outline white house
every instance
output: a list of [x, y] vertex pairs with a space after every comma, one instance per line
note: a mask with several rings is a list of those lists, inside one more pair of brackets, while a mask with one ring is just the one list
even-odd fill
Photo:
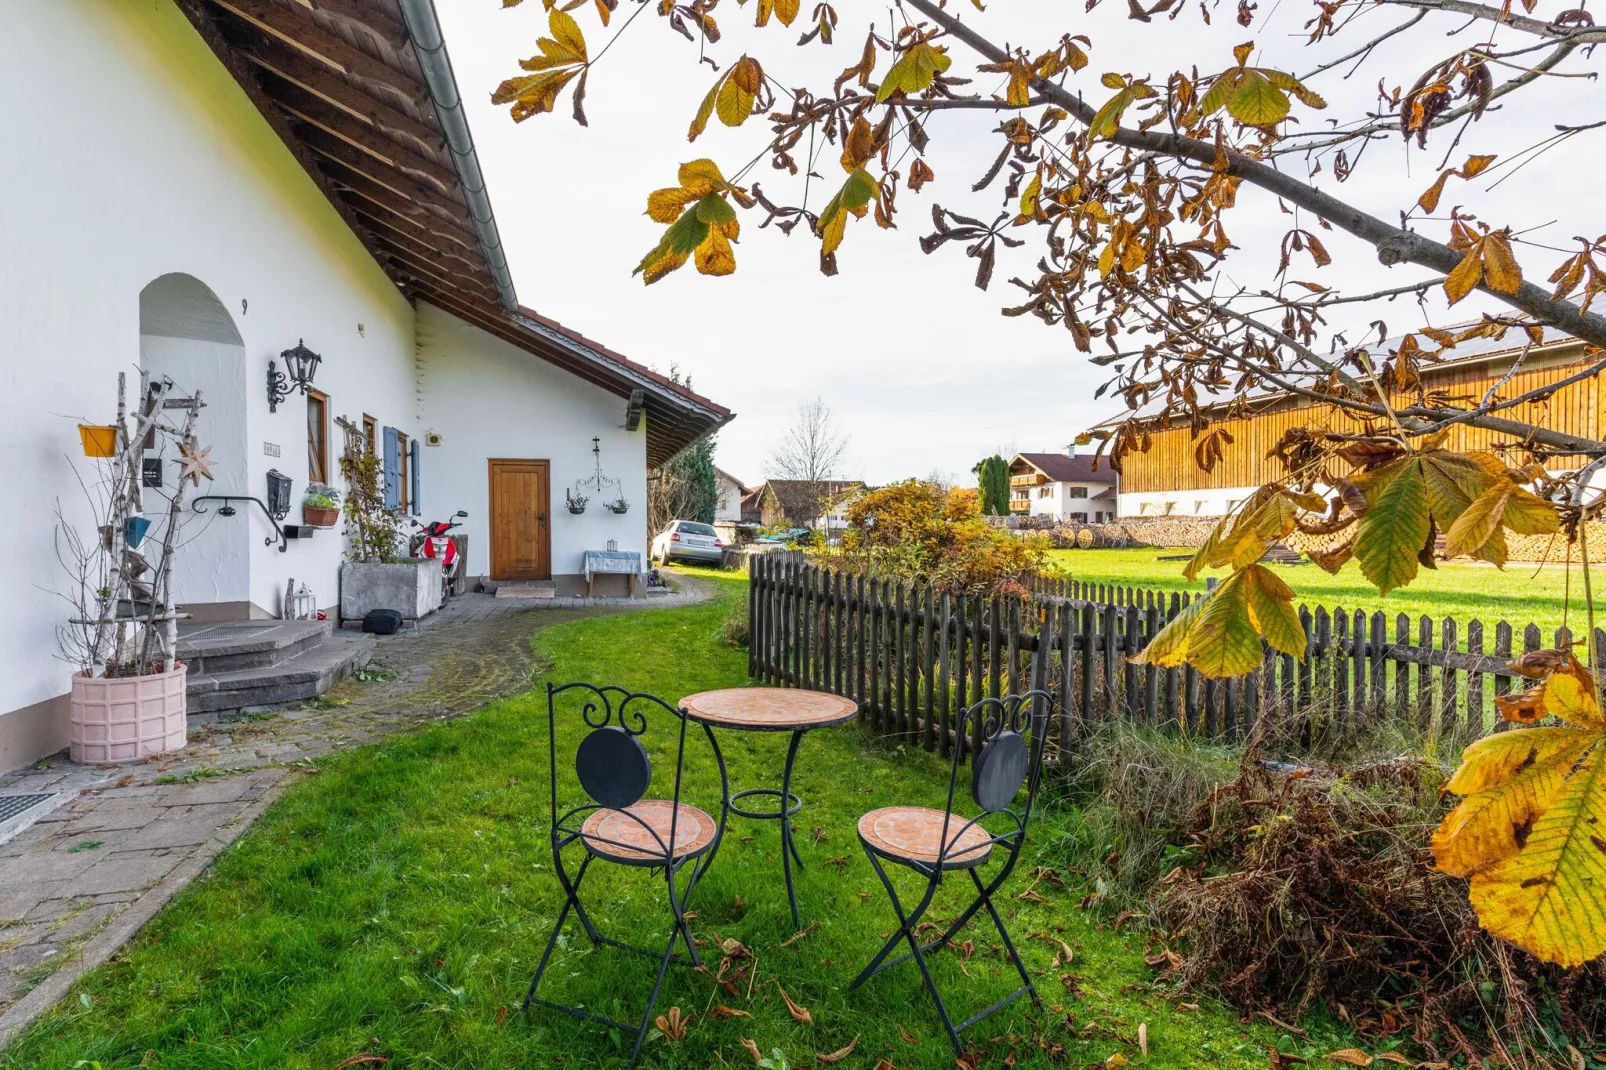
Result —
[[1073, 445], [1060, 453], [1022, 453], [1014, 455], [1009, 466], [1011, 490], [1010, 510], [1012, 515], [1042, 517], [1081, 523], [1103, 523], [1116, 519], [1117, 477], [1109, 468], [1107, 460], [1095, 467], [1095, 457], [1087, 455], [1078, 456]]
[[717, 495], [715, 522], [739, 523], [742, 519], [742, 499], [749, 492], [748, 488], [732, 475], [716, 467], [715, 472]]
[[[196, 518], [174, 585], [184, 608], [200, 620], [278, 616], [287, 579], [309, 583], [321, 607], [336, 605], [344, 539], [337, 527], [280, 543], [264, 508], [270, 470], [293, 479], [290, 525], [301, 525], [301, 494], [311, 480], [337, 485], [342, 417], [385, 456], [387, 488], [397, 509], [429, 521], [466, 509], [469, 573], [574, 584], [586, 548], [646, 549], [646, 470], [732, 418], [728, 410], [520, 305], [430, 0], [29, 0], [0, 8], [0, 77], [8, 97], [7, 148], [0, 166], [0, 339], [0, 448], [15, 519], [8, 540], [13, 581], [0, 622], [0, 770], [33, 760], [66, 744], [69, 666], [56, 658], [55, 623], [67, 614], [52, 522], [57, 502], [69, 524], [92, 523], [78, 478], [88, 472], [75, 425], [110, 421], [118, 373], [164, 375], [204, 398], [197, 439], [212, 450], [213, 480], [194, 493], [237, 496], [235, 514]], [[578, 516], [565, 509], [565, 493], [599, 466], [631, 508], [622, 516], [594, 505]], [[269, 404], [270, 378], [299, 343], [322, 356], [310, 387]]]

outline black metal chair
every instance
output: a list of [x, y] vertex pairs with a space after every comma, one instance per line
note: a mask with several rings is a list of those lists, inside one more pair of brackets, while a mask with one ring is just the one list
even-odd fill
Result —
[[[898, 927], [849, 988], [854, 990], [875, 974], [911, 958], [915, 959], [957, 1055], [965, 1055], [958, 1033], [1027, 993], [1041, 1009], [1042, 1003], [992, 899], [1018, 862], [1040, 782], [1050, 695], [1036, 689], [1017, 696], [985, 699], [960, 713], [954, 739], [967, 741], [967, 748], [955, 747], [945, 809], [895, 805], [866, 813], [858, 823], [859, 841], [887, 892], [898, 919]], [[1021, 979], [1022, 987], [955, 1026], [927, 964], [926, 955], [949, 944], [964, 925], [983, 907], [988, 912]], [[922, 945], [914, 935], [947, 873], [965, 871], [975, 886], [977, 897], [938, 938]], [[927, 878], [923, 896], [913, 910], [905, 910], [882, 861], [904, 866]], [[964, 750], [974, 752], [970, 795], [980, 815], [969, 819], [955, 811], [956, 786]], [[995, 848], [1006, 855], [1000, 868], [985, 881], [981, 871], [993, 858]], [[983, 717], [979, 749], [966, 726]], [[887, 956], [903, 941], [910, 950], [888, 962]], [[995, 817], [996, 834], [982, 823]], [[1024, 806], [1014, 807], [1024, 786]]]
[[[630, 1059], [635, 1060], [652, 1019], [657, 999], [669, 964], [702, 965], [687, 923], [684, 904], [715, 852], [724, 827], [706, 812], [681, 800], [688, 720], [680, 710], [654, 696], [617, 687], [576, 683], [547, 687], [551, 799], [551, 844], [555, 868], [566, 897], [522, 1004], [526, 1012], [532, 1003], [559, 1010], [581, 1019], [606, 1024], [637, 1035]], [[657, 975], [638, 1026], [536, 996], [537, 989], [571, 909], [594, 947], [609, 945], [659, 960]], [[600, 861], [663, 872], [673, 924], [662, 952], [633, 946], [600, 934], [580, 898], [580, 889], [593, 862]], [[588, 801], [561, 811], [557, 738], [559, 701], [568, 694], [589, 730], [575, 752], [574, 767], [579, 789]], [[669, 798], [647, 798], [653, 779], [652, 761], [640, 737], [647, 731], [647, 714], [673, 716], [678, 728], [672, 793]], [[572, 845], [584, 851], [571, 875], [563, 854]], [[676, 882], [689, 863], [691, 867], [683, 890]], [[684, 941], [686, 955], [675, 953], [677, 941]], [[565, 783], [565, 793], [574, 798], [572, 785]]]

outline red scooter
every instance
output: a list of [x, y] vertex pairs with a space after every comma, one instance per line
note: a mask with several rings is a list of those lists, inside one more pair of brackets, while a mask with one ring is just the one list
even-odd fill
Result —
[[439, 560], [441, 564], [442, 598], [443, 604], [450, 596], [462, 566], [461, 555], [456, 541], [446, 533], [462, 525], [456, 521], [469, 515], [461, 509], [447, 521], [439, 521], [421, 525], [416, 520], [411, 522], [413, 527], [421, 532], [420, 544], [417, 551], [425, 558]]

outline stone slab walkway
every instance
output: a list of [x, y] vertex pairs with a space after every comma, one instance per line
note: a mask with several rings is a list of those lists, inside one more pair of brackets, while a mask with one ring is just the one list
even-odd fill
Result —
[[535, 666], [529, 637], [548, 624], [634, 609], [652, 610], [699, 601], [707, 595], [692, 581], [683, 581], [682, 593], [628, 606], [564, 609], [478, 594], [459, 596], [423, 625], [392, 637], [375, 638], [370, 677], [345, 680], [323, 697], [295, 708], [248, 713], [232, 720], [191, 725], [189, 745], [179, 754], [113, 767], [75, 766], [64, 753], [0, 777], [0, 792], [76, 792], [76, 796], [0, 847], [0, 1047], [63, 995], [80, 975], [107, 959], [259, 816], [283, 790], [322, 756], [434, 721], [462, 716], [498, 696], [526, 688]]

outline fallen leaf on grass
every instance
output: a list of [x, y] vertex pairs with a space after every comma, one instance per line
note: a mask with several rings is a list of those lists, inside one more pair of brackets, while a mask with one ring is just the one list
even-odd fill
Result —
[[1052, 901], [1044, 897], [1029, 887], [1028, 889], [1018, 894], [1015, 898], [1022, 900], [1048, 905], [1052, 905]]
[[1411, 1060], [1397, 1052], [1382, 1052], [1374, 1056], [1377, 1060], [1405, 1066], [1411, 1066], [1415, 1065]]
[[900, 1024], [898, 1028], [899, 1035], [904, 1041], [912, 1046], [917, 1046], [919, 1042], [917, 1037], [908, 1031], [905, 1027]]
[[667, 1040], [676, 1044], [686, 1036], [688, 1021], [683, 1019], [681, 1009], [676, 1005], [670, 1009], [667, 1015], [661, 1015], [656, 1018], [654, 1023]]
[[831, 1053], [816, 1053], [816, 1061], [823, 1065], [832, 1065], [840, 1061], [853, 1052], [859, 1038], [857, 1034], [847, 1045]]
[[1138, 1043], [1140, 1051], [1145, 1058], [1149, 1055], [1147, 1023], [1141, 1023], [1138, 1029]]
[[721, 951], [727, 958], [736, 959], [752, 957], [750, 951], [742, 944], [733, 938], [721, 940]]
[[749, 1012], [724, 1005], [717, 1005], [708, 1012], [709, 1016], [722, 1019], [739, 1018], [751, 1018], [752, 1016]]
[[750, 1038], [744, 1037], [740, 1039], [743, 1046], [751, 1056], [755, 1064], [759, 1063], [763, 1058], [762, 1052], [756, 1042]]
[[809, 1010], [793, 1001], [780, 984], [776, 981], [776, 987], [780, 992], [786, 1004], [789, 1013], [793, 1019], [801, 1024], [813, 1024], [812, 1016]]
[[1358, 1049], [1340, 1049], [1326, 1054], [1325, 1058], [1332, 1061], [1354, 1066], [1365, 1067], [1371, 1066], [1375, 1060], [1371, 1055]]
[[882, 1058], [881, 1057], [875, 1064], [872, 1070], [898, 1070], [888, 1059]]
[[780, 944], [779, 947], [788, 947], [812, 934], [818, 927], [819, 923], [817, 919], [803, 929], [795, 933]]
[[1299, 1056], [1282, 1052], [1274, 1047], [1268, 1049], [1269, 1070], [1281, 1070], [1296, 1065], [1309, 1063], [1306, 1059]]
[[350, 1057], [334, 1065], [330, 1070], [346, 1070], [351, 1067], [368, 1064], [375, 1065], [384, 1065], [390, 1062], [390, 1058], [371, 1053], [362, 1053]]
[[506, 1005], [499, 1005], [496, 1014], [496, 1024], [500, 1025], [504, 1023], [508, 1015], [508, 1009]]
[[1121, 1053], [1117, 1052], [1110, 1055], [1105, 1061], [1104, 1066], [1112, 1068], [1126, 1067], [1129, 1062]]
[[1179, 1002], [1176, 1008], [1180, 1011], [1196, 1012], [1200, 1011], [1200, 1004], [1189, 1002]]

